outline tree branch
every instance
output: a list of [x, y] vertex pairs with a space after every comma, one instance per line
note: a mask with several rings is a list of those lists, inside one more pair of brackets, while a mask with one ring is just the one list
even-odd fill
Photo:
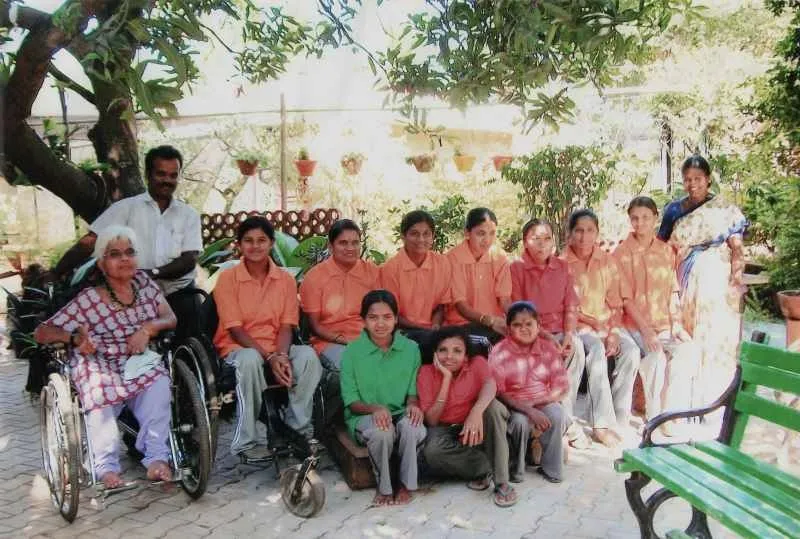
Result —
[[47, 13], [24, 5], [16, 4], [16, 20], [12, 22], [10, 16], [12, 2], [8, 1], [3, 1], [0, 5], [0, 27], [10, 28], [17, 27], [24, 29], [31, 30], [38, 27], [50, 25], [51, 21], [51, 16]]
[[89, 90], [85, 88], [73, 80], [61, 71], [53, 64], [51, 63], [48, 71], [56, 80], [62, 83], [67, 88], [73, 91], [83, 98], [92, 105], [96, 105], [95, 95]]

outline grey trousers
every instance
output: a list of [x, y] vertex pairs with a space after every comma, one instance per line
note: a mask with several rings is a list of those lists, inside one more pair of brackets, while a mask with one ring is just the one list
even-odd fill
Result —
[[367, 446], [378, 484], [378, 492], [383, 495], [389, 495], [393, 494], [390, 459], [395, 450], [400, 459], [399, 474], [399, 480], [407, 489], [412, 491], [418, 489], [418, 471], [417, 452], [426, 436], [426, 429], [423, 425], [413, 426], [407, 416], [403, 414], [402, 416], [395, 416], [393, 424], [389, 430], [380, 430], [374, 424], [372, 415], [365, 415], [358, 422], [355, 429], [357, 441]]
[[341, 367], [342, 355], [346, 347], [345, 345], [330, 343], [320, 352], [320, 361], [324, 367], [330, 370], [340, 371]]
[[[230, 450], [234, 455], [257, 445], [257, 433], [256, 426], [263, 402], [263, 393], [267, 387], [264, 371], [264, 361], [255, 349], [239, 349], [229, 354], [224, 360], [236, 367], [237, 422]], [[284, 422], [292, 429], [302, 434], [313, 434], [313, 428], [311, 422], [313, 410], [313, 396], [322, 374], [322, 367], [313, 349], [308, 346], [292, 346], [289, 351], [289, 356], [292, 366], [292, 373], [295, 384], [289, 391], [289, 403], [284, 412]]]
[[620, 351], [615, 360], [615, 365], [610, 385], [608, 375], [608, 360], [605, 349], [604, 338], [591, 331], [579, 334], [585, 353], [585, 367], [580, 369], [580, 365], [567, 365], [571, 389], [579, 386], [585, 368], [588, 378], [589, 420], [593, 428], [612, 428], [618, 423], [623, 424], [627, 423], [631, 409], [633, 386], [641, 358], [639, 348], [626, 330], [619, 331]]
[[[551, 403], [539, 408], [550, 420], [551, 426], [547, 431], [542, 433], [539, 439], [543, 449], [541, 463], [542, 470], [550, 477], [561, 479], [563, 474], [563, 438], [570, 421], [564, 409], [560, 403]], [[525, 459], [530, 441], [532, 428], [527, 416], [512, 410], [508, 423], [508, 433], [510, 441], [511, 477], [519, 482], [523, 479], [525, 470]]]
[[[561, 403], [567, 418], [571, 419], [574, 415], [574, 408], [576, 404], [581, 375], [585, 369], [586, 359], [583, 343], [579, 335], [575, 334], [573, 338], [572, 346], [573, 350], [572, 355], [564, 359], [570, 384], [568, 394], [563, 398]], [[563, 344], [564, 333], [556, 333], [554, 336]]]
[[669, 331], [664, 331], [658, 334], [658, 338], [662, 345], [664, 351], [646, 352], [641, 332], [628, 330], [643, 356], [639, 369], [644, 389], [647, 420], [651, 419], [663, 412], [690, 408], [692, 381], [696, 374], [699, 355], [699, 350], [692, 341], [683, 343], [673, 340]]
[[462, 444], [459, 438], [463, 425], [440, 426], [428, 427], [428, 434], [423, 454], [429, 467], [434, 474], [445, 476], [452, 476], [468, 480], [480, 478], [493, 471], [496, 485], [509, 482], [509, 448], [507, 436], [509, 410], [497, 400], [493, 400], [483, 413], [484, 431], [484, 443], [479, 446], [467, 446]]

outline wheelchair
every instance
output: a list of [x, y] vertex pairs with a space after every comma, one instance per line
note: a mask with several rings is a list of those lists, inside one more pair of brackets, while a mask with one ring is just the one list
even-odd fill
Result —
[[[81, 488], [94, 488], [96, 498], [103, 500], [109, 495], [138, 487], [130, 484], [114, 489], [106, 489], [96, 476], [90, 437], [83, 416], [83, 408], [76, 389], [71, 381], [68, 351], [64, 345], [48, 345], [47, 350], [49, 356], [47, 381], [41, 392], [40, 407], [41, 445], [43, 464], [53, 504], [65, 520], [72, 522], [77, 515]], [[171, 456], [172, 483], [177, 483], [193, 499], [199, 498], [205, 493], [212, 464], [211, 433], [202, 382], [194, 373], [198, 361], [187, 347], [172, 350], [171, 335], [162, 334], [155, 343], [156, 350], [161, 354], [171, 380], [171, 424], [168, 438]], [[117, 422], [126, 444], [137, 437], [138, 426], [132, 413], [124, 409]]]
[[[268, 383], [262, 413], [259, 419], [265, 424], [269, 446], [272, 456], [261, 464], [272, 465], [279, 480], [282, 500], [289, 511], [299, 517], [310, 518], [317, 514], [325, 504], [326, 495], [324, 485], [316, 470], [320, 456], [320, 445], [314, 440], [310, 443], [283, 423], [281, 416], [281, 407], [287, 402], [288, 394], [285, 387], [269, 382], [272, 378], [272, 372], [265, 366]], [[202, 289], [188, 288], [181, 293], [195, 296], [197, 312], [193, 327], [187, 329], [189, 336], [182, 340], [176, 350], [176, 356], [192, 358], [191, 369], [198, 379], [209, 419], [212, 457], [216, 456], [220, 421], [231, 418], [235, 414], [236, 384], [235, 369], [218, 356], [212, 342], [218, 323], [216, 307], [213, 297]], [[314, 395], [314, 431], [320, 434], [325, 428], [326, 400], [322, 391], [319, 387]], [[281, 471], [281, 458], [300, 458], [302, 462]]]

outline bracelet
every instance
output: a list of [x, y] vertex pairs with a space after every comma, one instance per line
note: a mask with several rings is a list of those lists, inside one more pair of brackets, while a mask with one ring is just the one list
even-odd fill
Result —
[[443, 403], [447, 400], [445, 399], [436, 399], [436, 403]]

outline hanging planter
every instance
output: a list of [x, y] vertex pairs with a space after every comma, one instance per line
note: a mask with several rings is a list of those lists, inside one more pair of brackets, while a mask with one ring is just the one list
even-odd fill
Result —
[[237, 159], [236, 162], [241, 174], [245, 176], [251, 176], [256, 173], [259, 161], [257, 160]]
[[494, 155], [492, 159], [494, 166], [497, 171], [502, 171], [503, 168], [511, 163], [513, 156], [507, 155]]
[[475, 156], [462, 153], [457, 149], [453, 157], [454, 162], [458, 171], [464, 173], [469, 172], [473, 167], [476, 159]]
[[349, 175], [353, 176], [359, 174], [365, 158], [363, 154], [355, 152], [351, 152], [342, 156], [340, 163], [345, 172]]
[[436, 161], [436, 157], [435, 154], [418, 154], [420, 155], [411, 156], [406, 158], [406, 164], [413, 164], [418, 172], [422, 173], [426, 173], [431, 171]]
[[313, 175], [317, 162], [309, 159], [309, 154], [306, 148], [302, 148], [298, 153], [297, 159], [294, 162], [296, 169], [301, 177], [308, 177]]

